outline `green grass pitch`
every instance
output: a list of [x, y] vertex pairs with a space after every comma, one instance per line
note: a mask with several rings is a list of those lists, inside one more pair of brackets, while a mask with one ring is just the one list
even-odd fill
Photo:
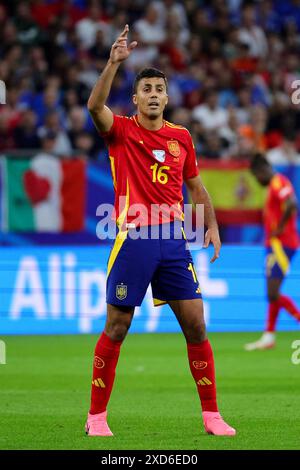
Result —
[[140, 449], [148, 450], [229, 449], [300, 449], [299, 432], [300, 410], [299, 396], [300, 382], [300, 365], [293, 365], [291, 361], [292, 350], [291, 345], [295, 339], [300, 339], [300, 331], [279, 334], [276, 350], [248, 352], [243, 351], [243, 343], [258, 338], [256, 333], [223, 333], [209, 335], [215, 352], [219, 406], [224, 417], [238, 432], [237, 437], [216, 437], [205, 434], [200, 416], [200, 407], [195, 385], [189, 371], [183, 336], [178, 334], [160, 334], [128, 335], [122, 349], [115, 384], [109, 407], [109, 423], [115, 437], [103, 438], [92, 438], [84, 435], [84, 424], [89, 403], [92, 357], [96, 336], [81, 335], [75, 336], [51, 336], [1, 337], [6, 342], [7, 354], [7, 365], [0, 365], [0, 449], [104, 449], [109, 450]]

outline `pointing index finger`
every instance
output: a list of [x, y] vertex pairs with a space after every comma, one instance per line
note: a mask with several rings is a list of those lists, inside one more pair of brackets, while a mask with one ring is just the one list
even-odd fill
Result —
[[122, 38], [126, 38], [127, 36], [128, 30], [129, 32], [129, 28], [128, 24], [126, 24], [123, 31], [122, 32], [120, 36]]

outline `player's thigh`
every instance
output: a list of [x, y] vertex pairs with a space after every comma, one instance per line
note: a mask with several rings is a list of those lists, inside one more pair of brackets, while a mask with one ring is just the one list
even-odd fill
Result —
[[195, 299], [177, 300], [173, 300], [167, 301], [173, 311], [188, 342], [200, 342], [204, 340], [206, 336], [206, 330], [204, 316], [203, 302], [201, 298]]
[[140, 306], [149, 284], [152, 278], [158, 263], [157, 257], [159, 253], [159, 240], [132, 239], [128, 236], [115, 256], [113, 249], [108, 266], [108, 271], [106, 295], [107, 304], [122, 306]]
[[153, 298], [164, 301], [175, 300], [185, 300], [200, 299], [202, 298], [201, 291], [190, 251], [186, 248], [186, 244], [185, 240], [173, 240], [164, 240], [163, 247], [163, 262], [161, 263], [152, 280], [152, 286]]

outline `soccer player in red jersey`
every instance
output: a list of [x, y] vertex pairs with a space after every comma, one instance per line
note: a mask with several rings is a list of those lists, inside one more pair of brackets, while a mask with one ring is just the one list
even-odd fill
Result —
[[275, 346], [275, 334], [276, 322], [281, 308], [283, 308], [289, 313], [298, 321], [300, 321], [300, 311], [290, 298], [280, 293], [281, 286], [289, 267], [290, 262], [296, 251], [299, 245], [299, 239], [297, 231], [297, 203], [294, 190], [292, 185], [288, 178], [283, 175], [278, 173], [274, 173], [271, 166], [264, 156], [260, 154], [256, 154], [251, 163], [251, 171], [261, 185], [268, 187], [266, 202], [264, 212], [265, 241], [267, 254], [266, 261], [266, 271], [268, 299], [269, 303], [267, 320], [265, 332], [259, 340], [253, 343], [249, 343], [245, 345], [245, 350], [266, 349], [271, 348]]
[[[215, 214], [208, 194], [202, 184], [198, 171], [195, 153], [190, 134], [185, 128], [166, 122], [163, 118], [163, 112], [168, 100], [167, 89], [167, 79], [163, 73], [155, 69], [145, 69], [137, 75], [134, 85], [133, 101], [137, 108], [137, 113], [134, 117], [117, 116], [105, 105], [113, 80], [122, 61], [126, 60], [137, 43], [133, 42], [127, 46], [128, 24], [112, 46], [108, 62], [92, 91], [88, 103], [89, 111], [97, 128], [108, 144], [112, 174], [116, 196], [115, 206], [117, 223], [119, 230], [108, 263], [106, 299], [107, 303], [107, 315], [105, 328], [96, 346], [93, 369], [91, 404], [86, 425], [86, 433], [91, 436], [112, 436], [107, 423], [107, 406], [112, 389], [121, 346], [133, 318], [135, 307], [141, 304], [150, 282], [155, 304], [168, 303], [177, 317], [187, 342], [187, 350], [190, 369], [196, 384], [202, 407], [203, 422], [206, 432], [217, 435], [235, 435], [235, 430], [225, 423], [217, 408], [213, 352], [206, 334], [201, 293], [191, 255], [186, 246], [183, 230], [179, 240], [174, 235], [175, 220], [182, 220], [182, 185], [185, 180], [196, 204], [203, 204], [205, 221], [207, 228], [204, 247], [212, 243], [214, 247], [212, 262], [218, 258], [221, 244]], [[169, 239], [151, 237], [134, 239], [130, 236], [137, 219], [129, 211], [138, 204], [146, 209], [139, 218], [139, 227], [147, 231], [154, 226], [161, 228], [169, 223], [171, 231]], [[154, 222], [148, 214], [152, 206], [164, 204], [173, 209], [169, 212], [158, 214]], [[123, 203], [118, 202], [123, 198]]]

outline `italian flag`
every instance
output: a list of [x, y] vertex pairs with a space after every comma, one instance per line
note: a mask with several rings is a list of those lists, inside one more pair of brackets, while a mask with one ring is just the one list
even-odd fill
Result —
[[3, 230], [12, 231], [63, 232], [78, 231], [84, 229], [85, 191], [85, 161], [80, 159], [61, 160], [49, 154], [42, 153], [32, 158], [4, 158], [2, 170], [2, 220]]

